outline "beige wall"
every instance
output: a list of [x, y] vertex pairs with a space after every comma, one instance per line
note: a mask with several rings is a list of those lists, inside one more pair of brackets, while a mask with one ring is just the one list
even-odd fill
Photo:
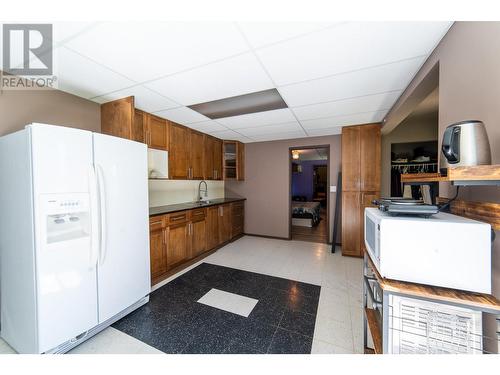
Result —
[[57, 90], [26, 90], [20, 91], [6, 90], [0, 92], [0, 136], [22, 129], [26, 125], [33, 122], [38, 122], [73, 127], [100, 132], [100, 105], [91, 101]]
[[[330, 185], [336, 185], [341, 162], [341, 135], [331, 136], [253, 143], [246, 143], [245, 148], [245, 181], [225, 181], [225, 193], [227, 197], [242, 196], [247, 198], [245, 209], [245, 233], [287, 238], [289, 234], [289, 192], [290, 186], [289, 163], [289, 148], [317, 145], [330, 145]], [[330, 234], [333, 223], [333, 217], [336, 193], [330, 193]]]
[[[153, 207], [173, 204], [189, 202], [197, 200], [199, 181], [177, 180], [149, 180], [149, 206]], [[208, 189], [208, 199], [224, 198], [224, 181], [206, 181]]]
[[[445, 127], [454, 122], [469, 119], [477, 119], [484, 122], [489, 136], [493, 164], [500, 164], [500, 22], [456, 22], [415, 77], [389, 114], [387, 121], [393, 116], [397, 116], [398, 109], [417, 87], [434, 65], [439, 62], [439, 140], [441, 141]], [[466, 199], [478, 201], [488, 201], [500, 203], [500, 187], [467, 187], [460, 196]], [[498, 299], [500, 296], [500, 234], [498, 230], [493, 250], [493, 293]], [[440, 187], [440, 194], [444, 196], [451, 196], [455, 190], [450, 185], [442, 183]], [[488, 328], [494, 331], [494, 321], [488, 320]]]
[[391, 193], [391, 143], [429, 141], [434, 141], [438, 139], [438, 115], [436, 112], [420, 116], [411, 116], [406, 119], [391, 132], [388, 134], [383, 134], [381, 138], [381, 159], [382, 163], [381, 174], [381, 197], [389, 197]]

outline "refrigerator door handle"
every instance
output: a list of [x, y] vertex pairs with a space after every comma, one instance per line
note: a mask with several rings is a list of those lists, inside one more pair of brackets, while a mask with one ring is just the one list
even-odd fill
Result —
[[99, 264], [103, 264], [105, 260], [106, 255], [107, 243], [107, 231], [106, 233], [107, 226], [106, 203], [106, 193], [104, 177], [103, 169], [100, 165], [96, 165], [97, 176], [99, 196], [100, 218], [100, 243], [99, 260]]
[[91, 165], [89, 169], [89, 191], [91, 210], [91, 241], [90, 264], [90, 269], [94, 268], [97, 264], [100, 244], [99, 245], [100, 237], [100, 224], [99, 220], [100, 214], [100, 210], [98, 202], [98, 185], [96, 173], [93, 165]]

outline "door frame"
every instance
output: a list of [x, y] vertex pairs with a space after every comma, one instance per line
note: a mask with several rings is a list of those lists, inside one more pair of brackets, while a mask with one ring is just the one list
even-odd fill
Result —
[[288, 207], [288, 218], [289, 222], [288, 235], [288, 239], [291, 240], [292, 238], [292, 210], [291, 206], [292, 198], [292, 179], [293, 175], [292, 170], [292, 165], [293, 161], [292, 156], [292, 150], [317, 149], [322, 148], [327, 150], [327, 193], [326, 197], [327, 201], [327, 211], [326, 220], [327, 240], [326, 244], [330, 244], [330, 189], [330, 144], [325, 145], [297, 146], [289, 147], [288, 155], [289, 159], [289, 173], [288, 194], [288, 198], [289, 202]]

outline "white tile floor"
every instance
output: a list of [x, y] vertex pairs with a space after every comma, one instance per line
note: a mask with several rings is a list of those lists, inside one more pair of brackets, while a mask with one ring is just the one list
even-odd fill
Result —
[[[362, 259], [342, 257], [339, 250], [333, 255], [330, 251], [330, 247], [326, 244], [269, 239], [249, 236], [245, 236], [219, 250], [203, 260], [205, 262], [320, 285], [321, 290], [312, 348], [313, 353], [363, 353], [362, 332]], [[156, 349], [113, 328], [108, 328], [70, 352], [75, 353], [158, 353]], [[13, 350], [0, 338], [0, 353], [13, 353]], [[197, 263], [182, 272], [183, 273], [197, 265]], [[166, 283], [180, 274], [165, 280]]]
[[199, 299], [197, 302], [200, 303], [236, 314], [246, 317], [248, 317], [258, 302], [256, 299], [212, 288], [212, 289]]

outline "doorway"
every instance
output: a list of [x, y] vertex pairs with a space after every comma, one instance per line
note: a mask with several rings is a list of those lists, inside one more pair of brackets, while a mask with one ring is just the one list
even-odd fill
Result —
[[290, 203], [289, 216], [289, 238], [293, 240], [322, 243], [329, 243], [329, 196], [328, 192], [329, 180], [330, 150], [329, 145], [318, 146], [294, 147], [289, 149], [290, 171], [290, 176], [289, 199]]

